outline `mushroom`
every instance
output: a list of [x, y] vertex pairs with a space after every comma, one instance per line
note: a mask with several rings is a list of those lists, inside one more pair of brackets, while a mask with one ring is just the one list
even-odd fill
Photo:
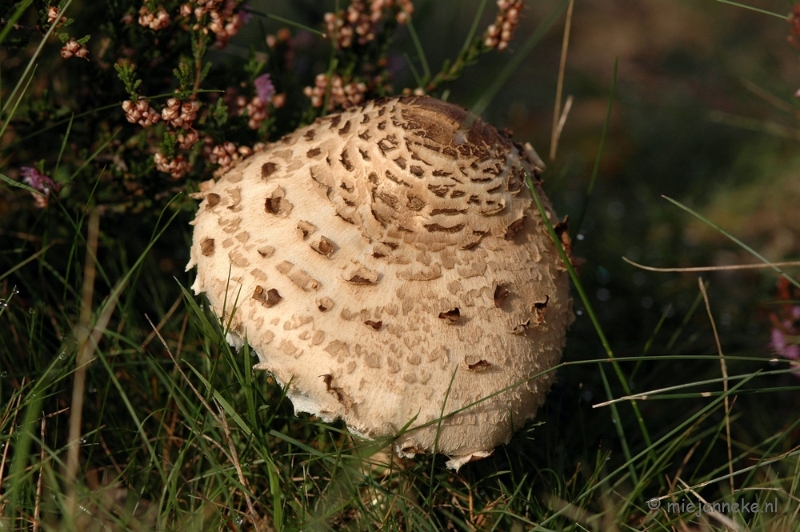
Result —
[[342, 418], [352, 432], [367, 438], [395, 437], [395, 450], [402, 456], [434, 451], [449, 455], [452, 468], [488, 455], [536, 413], [554, 377], [546, 371], [558, 362], [572, 316], [566, 269], [524, 182], [530, 174], [553, 224], [558, 221], [537, 180], [544, 165], [529, 144], [521, 145], [458, 106], [427, 97], [404, 97], [378, 100], [318, 119], [234, 166], [212, 187], [205, 187], [196, 220], [189, 268], [197, 266], [194, 293], [205, 292], [214, 311], [230, 325], [229, 341], [237, 347], [248, 341], [261, 361], [254, 367], [270, 372], [286, 390], [297, 412], [312, 413], [327, 421]]

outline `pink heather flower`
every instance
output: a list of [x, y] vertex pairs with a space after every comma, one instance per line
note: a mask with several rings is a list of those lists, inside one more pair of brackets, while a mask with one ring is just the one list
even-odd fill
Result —
[[34, 198], [36, 206], [40, 208], [45, 208], [48, 204], [50, 190], [57, 190], [57, 185], [47, 176], [40, 173], [36, 168], [30, 167], [20, 167], [20, 173], [23, 178], [23, 182], [38, 191], [45, 195], [32, 194]]
[[239, 17], [239, 19], [242, 25], [245, 25], [252, 19], [253, 15], [246, 7], [240, 5], [240, 9], [236, 13]]
[[255, 78], [254, 83], [258, 98], [265, 104], [271, 101], [276, 92], [271, 80], [269, 72]]
[[788, 343], [784, 332], [777, 328], [773, 328], [771, 332], [771, 346], [776, 353], [777, 354], [785, 358], [792, 360], [796, 360], [800, 359], [800, 345], [793, 343]]
[[[787, 339], [785, 331], [778, 327], [774, 327], [771, 331], [771, 340], [770, 345], [777, 355], [790, 360], [795, 361], [800, 360], [800, 346], [795, 339]], [[785, 322], [781, 325], [785, 326], [791, 335], [795, 332], [790, 322]], [[800, 379], [800, 371], [796, 370], [792, 374]]]

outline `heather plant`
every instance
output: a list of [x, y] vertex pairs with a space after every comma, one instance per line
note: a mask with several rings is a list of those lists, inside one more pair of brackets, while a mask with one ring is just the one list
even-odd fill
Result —
[[[57, 190], [64, 201], [84, 202], [86, 196], [72, 189], [88, 184], [74, 175], [77, 170], [103, 170], [95, 191], [98, 204], [118, 212], [151, 211], [181, 190], [196, 188], [199, 182], [218, 175], [265, 144], [326, 113], [392, 94], [441, 92], [444, 83], [456, 80], [467, 66], [489, 51], [505, 49], [512, 36], [520, 14], [521, 2], [499, 2], [497, 20], [481, 34], [475, 31], [457, 59], [437, 75], [430, 75], [427, 65], [412, 87], [394, 86], [390, 62], [393, 39], [401, 25], [413, 34], [413, 5], [409, 0], [354, 2], [337, 12], [326, 13], [319, 29], [280, 19], [286, 25], [256, 42], [241, 42], [247, 57], [224, 54], [229, 44], [245, 24], [260, 25], [272, 19], [270, 13], [262, 13], [237, 0], [204, 0], [160, 3], [149, 1], [112, 2], [109, 6], [82, 6], [79, 19], [69, 18], [69, 1], [32, 7], [30, 2], [14, 2], [3, 7], [4, 32], [8, 45], [4, 50], [5, 79], [33, 84], [11, 92], [4, 105], [5, 174], [13, 180], [28, 179], [40, 198]], [[304, 79], [297, 75], [298, 53], [310, 57], [328, 57], [326, 69]], [[37, 158], [36, 149], [43, 144], [58, 140], [82, 149], [62, 151], [58, 160]], [[34, 44], [48, 45], [56, 39], [62, 43], [60, 56], [41, 57]], [[36, 76], [26, 58], [41, 60], [47, 76]], [[54, 180], [51, 184], [21, 171], [39, 164], [38, 175]], [[91, 28], [85, 21], [103, 21]]]
[[[632, 69], [603, 63], [606, 78], [568, 72], [571, 18], [594, 7], [571, 2], [380, 0], [262, 2], [234, 0], [13, 0], [0, 2], [0, 530], [708, 530], [790, 530], [798, 507], [797, 347], [800, 324], [796, 275], [750, 268], [733, 282], [710, 270], [655, 273], [623, 263], [619, 254], [653, 265], [716, 263], [711, 246], [696, 246], [680, 229], [689, 217], [723, 235], [700, 211], [711, 182], [735, 168], [733, 152], [745, 152], [754, 138], [704, 125], [699, 109], [656, 111], [625, 82]], [[576, 318], [556, 384], [539, 416], [490, 457], [449, 472], [441, 455], [402, 459], [392, 454], [389, 441], [367, 441], [311, 416], [297, 416], [270, 374], [251, 369], [256, 360], [246, 345], [238, 352], [226, 342], [227, 328], [190, 289], [193, 272], [185, 272], [196, 196], [228, 168], [318, 117], [376, 98], [425, 94], [448, 99], [513, 126], [542, 153], [552, 140], [545, 182], [559, 212], [571, 213], [572, 275]], [[799, 19], [778, 13], [773, 33], [800, 36]], [[622, 41], [646, 20], [619, 11], [619, 22], [637, 23], [606, 34]], [[659, 92], [689, 59], [678, 53], [668, 56], [669, 75], [657, 79]], [[659, 3], [655, 19], [684, 23], [676, 3]], [[505, 89], [547, 102], [523, 107], [497, 96]], [[751, 23], [735, 17], [736, 9], [726, 5], [713, 27]], [[449, 20], [458, 20], [458, 47], [441, 44]], [[644, 54], [669, 39], [653, 32], [638, 44]], [[512, 78], [537, 51], [535, 75]], [[773, 290], [778, 277], [777, 297], [761, 305], [753, 300]], [[758, 149], [797, 151], [762, 139]], [[623, 113], [642, 106], [642, 123]], [[543, 114], [554, 117], [552, 127], [541, 128]], [[586, 21], [572, 35], [593, 30]], [[683, 200], [661, 201], [664, 191]], [[759, 45], [747, 40], [747, 58]], [[578, 58], [584, 69], [596, 59]]]

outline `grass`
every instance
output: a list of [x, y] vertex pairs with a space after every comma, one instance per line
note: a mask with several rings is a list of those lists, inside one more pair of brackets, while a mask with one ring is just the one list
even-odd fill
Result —
[[[759, 339], [724, 335], [715, 301], [723, 289], [706, 277], [683, 283], [660, 279], [662, 309], [655, 323], [631, 332], [632, 322], [605, 320], [610, 304], [593, 297], [601, 270], [574, 270], [551, 226], [572, 278], [578, 315], [557, 381], [541, 414], [490, 457], [453, 472], [444, 467], [445, 457], [433, 455], [409, 460], [393, 457], [389, 441], [364, 441], [350, 434], [342, 424], [327, 424], [307, 415], [295, 416], [282, 390], [267, 373], [253, 371], [254, 356], [246, 346], [238, 353], [225, 342], [226, 328], [189, 289], [192, 274], [182, 272], [188, 252], [193, 204], [180, 193], [155, 214], [141, 217], [101, 209], [101, 176], [90, 163], [102, 155], [107, 143], [87, 148], [87, 161], [73, 172], [85, 180], [85, 209], [76, 210], [55, 200], [43, 211], [25, 205], [27, 190], [7, 192], [0, 235], [0, 530], [664, 530], [793, 530], [800, 507], [800, 417], [795, 396], [800, 385], [787, 362], [774, 359]], [[2, 107], [13, 115], [30, 87], [33, 59]], [[677, 220], [685, 210], [722, 235], [735, 237], [685, 204], [672, 200]], [[568, 3], [560, 1], [527, 43], [536, 44]], [[598, 153], [586, 197], [603, 193], [594, 186], [602, 154]], [[594, 203], [574, 210], [590, 225]], [[606, 102], [605, 125], [595, 135], [606, 139], [612, 106]], [[752, 285], [772, 283], [778, 276], [765, 270]], [[476, 103], [483, 110], [498, 87], [493, 86]], [[60, 162], [69, 138], [68, 132], [54, 149]], [[622, 303], [634, 314], [642, 310], [634, 296]]]

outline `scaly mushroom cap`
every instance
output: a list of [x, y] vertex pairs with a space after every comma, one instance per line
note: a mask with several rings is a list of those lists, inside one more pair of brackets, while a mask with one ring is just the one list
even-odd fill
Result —
[[[260, 357], [256, 368], [269, 371], [287, 390], [296, 410], [318, 415], [326, 421], [342, 417], [353, 432], [369, 438], [392, 436], [411, 421], [410, 428], [395, 440], [401, 455], [436, 450], [452, 457], [451, 467], [487, 455], [537, 412], [553, 374], [530, 378], [557, 364], [572, 317], [567, 272], [525, 185], [525, 173], [538, 177], [543, 165], [530, 145], [522, 146], [458, 106], [427, 97], [407, 97], [374, 101], [316, 121], [238, 164], [205, 193], [196, 218], [189, 268], [198, 266], [194, 292], [205, 292], [215, 312], [231, 323], [231, 342], [239, 346], [246, 340]], [[558, 222], [537, 181], [537, 191], [546, 204], [553, 224]], [[460, 409], [440, 423], [435, 420]]]

